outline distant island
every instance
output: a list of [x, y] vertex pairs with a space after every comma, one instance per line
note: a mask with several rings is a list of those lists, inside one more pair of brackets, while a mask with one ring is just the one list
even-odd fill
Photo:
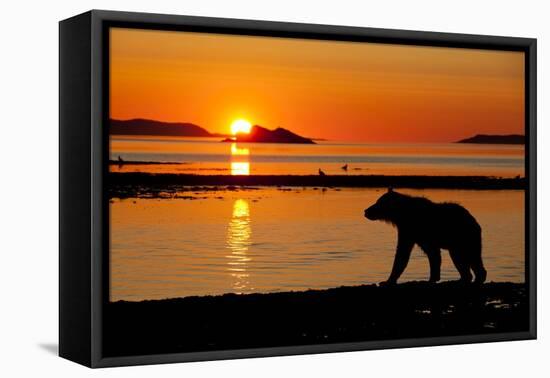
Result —
[[316, 144], [312, 139], [306, 138], [298, 135], [284, 128], [279, 128], [271, 130], [258, 125], [253, 126], [248, 134], [240, 133], [233, 138], [227, 138], [221, 141], [224, 142], [258, 143], [281, 143], [304, 144]]
[[165, 122], [147, 119], [137, 118], [136, 119], [122, 120], [110, 119], [110, 135], [132, 135], [155, 136], [203, 137], [224, 137], [223, 142], [275, 143], [290, 143], [315, 144], [315, 142], [311, 139], [300, 136], [284, 128], [279, 128], [272, 130], [256, 125], [251, 128], [250, 133], [246, 134], [238, 134], [234, 137], [230, 137], [225, 134], [211, 133], [202, 127], [192, 123], [172, 122]]
[[455, 143], [489, 144], [525, 144], [525, 136], [523, 135], [511, 134], [513, 135], [493, 135], [479, 134], [472, 137], [460, 140]]
[[140, 119], [120, 120], [110, 119], [110, 133], [114, 135], [137, 135], [160, 136], [171, 136], [194, 137], [211, 137], [216, 135], [210, 133], [205, 129], [195, 124], [189, 123], [164, 122], [146, 119]]

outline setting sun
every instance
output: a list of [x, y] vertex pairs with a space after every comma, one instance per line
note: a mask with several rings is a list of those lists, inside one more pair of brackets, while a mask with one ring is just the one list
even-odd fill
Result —
[[234, 121], [231, 125], [231, 132], [234, 136], [235, 135], [239, 133], [249, 133], [251, 128], [251, 123], [243, 119], [239, 119]]

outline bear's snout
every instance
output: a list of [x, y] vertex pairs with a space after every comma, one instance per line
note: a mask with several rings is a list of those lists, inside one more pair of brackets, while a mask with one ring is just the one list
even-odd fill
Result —
[[365, 209], [364, 214], [365, 217], [370, 220], [375, 221], [381, 219], [381, 210], [377, 203]]
[[375, 220], [375, 217], [373, 216], [371, 208], [368, 208], [364, 210], [364, 215], [367, 219], [371, 220]]

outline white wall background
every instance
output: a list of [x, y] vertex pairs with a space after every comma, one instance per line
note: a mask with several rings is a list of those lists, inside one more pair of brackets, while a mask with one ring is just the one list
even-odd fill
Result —
[[[47, 2], [49, 1], [4, 1], [0, 29], [0, 96], [0, 160], [3, 172], [0, 176], [0, 230], [0, 375], [4, 377], [34, 376], [73, 377], [87, 376], [132, 377], [160, 376], [253, 377], [288, 377], [300, 375], [325, 377], [344, 376], [386, 376], [459, 377], [487, 375], [505, 377], [542, 376], [549, 373], [550, 328], [545, 318], [549, 314], [547, 297], [549, 281], [543, 271], [548, 274], [548, 227], [549, 201], [544, 195], [549, 193], [548, 170], [543, 167], [550, 163], [548, 122], [550, 49], [549, 13], [546, 1], [524, 0], [475, 1], [467, 0], [448, 2], [438, 0], [334, 1], [180, 0], [160, 1], [129, 0], [121, 1], [91, 0]], [[58, 149], [58, 21], [93, 8], [194, 15], [436, 31], [533, 37], [538, 38], [539, 206], [539, 341], [531, 341], [317, 355], [95, 370], [87, 369], [55, 356], [57, 341]]]

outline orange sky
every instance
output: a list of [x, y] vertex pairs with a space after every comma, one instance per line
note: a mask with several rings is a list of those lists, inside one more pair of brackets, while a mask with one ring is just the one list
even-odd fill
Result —
[[293, 39], [125, 29], [113, 28], [111, 34], [111, 119], [147, 118], [164, 121], [191, 122], [217, 133], [229, 133], [231, 122], [239, 117], [269, 128], [283, 127], [307, 137], [378, 142], [442, 142], [453, 141], [479, 133], [494, 134], [524, 133], [524, 57], [522, 52], [511, 52]]

